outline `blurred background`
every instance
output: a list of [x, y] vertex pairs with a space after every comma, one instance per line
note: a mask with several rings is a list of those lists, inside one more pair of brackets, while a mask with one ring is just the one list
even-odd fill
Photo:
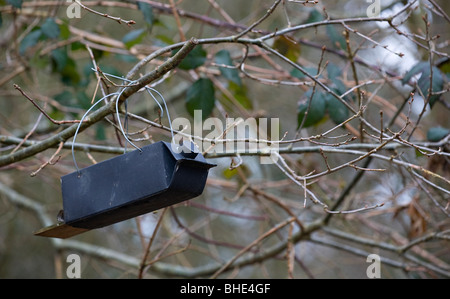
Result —
[[[48, 139], [73, 124], [53, 124], [13, 84], [17, 85], [54, 120], [79, 120], [95, 100], [120, 88], [103, 78], [100, 82], [93, 69], [93, 61], [105, 73], [123, 78], [141, 60], [155, 51], [190, 38], [210, 39], [197, 47], [180, 66], [151, 85], [164, 95], [172, 119], [183, 117], [193, 122], [192, 108], [225, 122], [226, 118], [279, 118], [279, 137], [294, 142], [281, 145], [284, 164], [261, 164], [259, 155], [204, 153], [209, 162], [217, 164], [210, 172], [204, 194], [194, 199], [65, 240], [34, 236], [33, 232], [57, 221], [57, 214], [62, 208], [60, 177], [75, 171], [70, 146], [57, 150], [58, 145], [16, 162], [4, 162], [0, 168], [0, 278], [67, 278], [67, 255], [74, 253], [81, 257], [81, 278], [123, 278], [210, 277], [216, 274], [222, 278], [367, 278], [368, 254], [381, 255], [381, 278], [446, 278], [450, 276], [449, 223], [449, 76], [450, 4], [446, 1], [305, 1], [182, 0], [178, 1], [81, 1], [89, 10], [82, 8], [77, 2], [2, 0], [0, 6], [0, 158], [5, 159], [35, 142]], [[125, 140], [117, 128], [117, 118], [110, 116], [77, 135], [77, 143], [113, 148], [113, 154], [88, 148], [74, 151], [80, 169], [113, 157], [123, 151]], [[379, 146], [379, 134], [362, 123], [350, 110], [316, 83], [321, 82], [346, 100], [357, 112], [360, 104], [365, 105], [364, 120], [389, 135], [401, 130], [408, 120], [401, 142], [390, 142], [374, 155], [346, 165], [350, 161]], [[129, 112], [168, 127], [167, 114], [162, 116], [158, 105], [145, 92], [138, 92], [129, 99], [127, 107]], [[161, 140], [170, 141], [170, 132], [130, 117], [129, 130], [134, 141], [141, 146]], [[252, 40], [274, 33], [263, 41], [280, 56], [254, 43], [236, 42], [214, 42], [215, 38], [237, 35], [263, 17], [267, 17], [243, 37]], [[156, 57], [141, 69], [135, 79], [153, 70], [174, 53], [170, 51]], [[300, 178], [307, 177], [308, 195]], [[118, 85], [120, 80], [108, 77]]]

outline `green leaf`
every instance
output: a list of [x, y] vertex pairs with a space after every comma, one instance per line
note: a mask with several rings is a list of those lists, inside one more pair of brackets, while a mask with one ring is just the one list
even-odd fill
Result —
[[81, 79], [81, 77], [76, 67], [76, 63], [73, 59], [69, 57], [66, 65], [62, 71], [60, 72], [61, 78], [61, 80], [64, 84], [72, 86], [76, 86], [80, 83]]
[[96, 134], [95, 136], [96, 140], [102, 140], [102, 141], [107, 139], [106, 136], [105, 126], [101, 123], [99, 123], [96, 128]]
[[170, 45], [175, 43], [172, 39], [172, 38], [165, 35], [159, 34], [160, 35], [156, 35], [155, 37], [163, 46]]
[[80, 74], [79, 74], [74, 60], [68, 56], [66, 47], [56, 49], [51, 52], [51, 56], [53, 67], [53, 71], [59, 73], [61, 76], [61, 80], [64, 84], [74, 86], [80, 82], [81, 78]]
[[37, 51], [30, 59], [30, 65], [38, 69], [46, 69], [51, 62], [50, 59], [51, 58], [47, 55], [40, 55], [39, 51], [38, 53]]
[[238, 85], [235, 83], [231, 81], [229, 84], [229, 88], [238, 102], [246, 109], [252, 109], [253, 105], [251, 100], [247, 97], [246, 87], [242, 85]]
[[331, 81], [332, 80], [341, 76], [342, 74], [342, 69], [340, 68], [335, 64], [331, 62], [329, 62], [327, 66], [327, 71], [328, 77]]
[[[297, 78], [302, 79], [307, 78], [307, 76], [302, 72], [299, 69], [295, 68], [294, 68], [290, 71], [290, 75]], [[312, 75], [318, 74], [317, 73], [317, 69], [313, 67], [307, 67], [303, 68], [306, 72]], [[319, 76], [319, 78], [321, 77], [323, 76]]]
[[238, 172], [237, 168], [232, 169], [228, 168], [226, 168], [225, 170], [224, 168], [223, 174], [225, 178], [229, 180], [230, 179], [236, 176]]
[[206, 78], [200, 78], [187, 90], [186, 99], [186, 107], [189, 113], [194, 117], [194, 110], [202, 110], [202, 115], [204, 119], [208, 117], [211, 113], [214, 107], [215, 103], [215, 91], [214, 86], [211, 80]]
[[[123, 74], [119, 69], [112, 65], [111, 65], [106, 64], [101, 66], [101, 70], [105, 73], [107, 73], [116, 76], [121, 77]], [[123, 84], [119, 81], [121, 80], [117, 81], [117, 79], [109, 78], [113, 80], [111, 81], [118, 82], [118, 84]]]
[[46, 36], [51, 39], [55, 39], [59, 37], [61, 32], [59, 27], [56, 23], [54, 19], [55, 18], [47, 18], [41, 27], [42, 33]]
[[349, 111], [347, 107], [339, 100], [330, 94], [326, 94], [326, 103], [328, 114], [335, 124], [339, 124], [343, 122], [348, 119], [349, 115]]
[[450, 58], [446, 57], [439, 59], [436, 63], [437, 67], [444, 73], [448, 75], [449, 73], [450, 75]]
[[[429, 69], [426, 71], [424, 71], [418, 81], [418, 86], [424, 95], [426, 99], [429, 97], [429, 101], [430, 107], [434, 107], [433, 106], [438, 99], [439, 99], [440, 95], [429, 95], [430, 83], [430, 71]], [[432, 85], [432, 92], [435, 92], [440, 91], [443, 89], [444, 81], [443, 77], [438, 68], [437, 68], [433, 66]]]
[[[242, 85], [241, 78], [239, 77], [239, 73], [237, 69], [233, 69], [224, 67], [219, 67], [222, 76], [240, 86]], [[220, 50], [222, 51], [217, 52], [215, 56], [215, 62], [218, 64], [222, 65], [233, 66], [231, 57], [229, 51], [225, 50]]]
[[306, 78], [307, 76], [302, 72], [296, 68], [294, 68], [290, 71], [290, 75], [297, 78], [302, 79]]
[[[50, 117], [55, 120], [64, 119], [65, 117], [65, 113], [58, 109], [54, 107], [53, 107], [51, 112], [49, 114]], [[47, 121], [50, 123], [50, 120]]]
[[299, 43], [296, 43], [292, 40], [282, 35], [275, 39], [275, 41], [273, 47], [275, 49], [281, 54], [288, 58], [290, 60], [294, 62], [296, 62], [299, 56], [301, 51]]
[[135, 56], [126, 54], [116, 54], [115, 56], [118, 60], [123, 61], [129, 63], [135, 63], [139, 61]]
[[437, 142], [441, 140], [445, 137], [450, 133], [450, 130], [439, 126], [440, 127], [433, 127], [428, 130], [427, 135], [427, 140], [431, 141], [432, 142]]
[[52, 60], [54, 64], [55, 70], [58, 72], [62, 72], [62, 71], [65, 67], [67, 64], [68, 59], [67, 50], [65, 47], [64, 47], [53, 50], [52, 50], [50, 55]]
[[133, 30], [126, 34], [122, 39], [122, 41], [125, 45], [127, 49], [130, 49], [132, 46], [137, 44], [141, 42], [146, 34], [146, 28], [143, 28], [139, 29]]
[[[439, 99], [440, 95], [435, 95], [429, 96], [430, 83], [430, 77], [431, 73], [430, 66], [429, 62], [419, 62], [410, 69], [403, 77], [402, 82], [404, 84], [408, 83], [412, 77], [416, 75], [421, 74], [417, 82], [419, 88], [426, 100], [429, 97], [429, 100], [430, 107], [433, 107], [434, 103]], [[442, 91], [444, 84], [444, 79], [438, 67], [433, 66], [432, 69], [433, 74], [432, 77], [432, 92]]]
[[147, 3], [141, 2], [137, 2], [138, 9], [141, 11], [144, 17], [144, 19], [148, 25], [152, 26], [154, 22], [155, 17], [154, 19], [153, 9], [151, 5]]
[[346, 41], [342, 34], [340, 34], [337, 30], [334, 25], [327, 25], [326, 28], [326, 32], [332, 43], [335, 48], [345, 50], [347, 46], [346, 43]]
[[74, 97], [72, 93], [66, 90], [64, 90], [64, 91], [52, 97], [57, 101], [57, 102], [64, 106], [70, 106], [74, 104]]
[[427, 62], [419, 62], [410, 69], [404, 76], [402, 80], [402, 83], [403, 85], [409, 82], [412, 77], [420, 73], [423, 73], [428, 68], [429, 70], [429, 63]]
[[23, 38], [19, 48], [19, 52], [22, 56], [25, 53], [28, 48], [32, 47], [37, 44], [42, 35], [42, 31], [39, 29], [38, 29], [31, 32]]
[[[324, 118], [326, 109], [326, 101], [324, 96], [322, 92], [316, 90], [312, 98], [311, 99], [312, 89], [309, 89], [304, 95], [305, 100], [299, 104], [298, 109], [298, 128], [299, 128], [307, 111], [308, 111], [305, 121], [302, 128], [306, 128], [317, 124]], [[309, 111], [308, 109], [309, 101], [311, 101]]]
[[72, 51], [83, 50], [87, 49], [86, 48], [81, 42], [76, 41], [70, 44], [72, 45], [70, 46]]
[[8, 3], [13, 6], [13, 7], [18, 8], [20, 9], [22, 5], [23, 1], [21, 0], [7, 0], [7, 4]]
[[64, 24], [59, 25], [60, 33], [61, 31], [60, 35], [63, 40], [67, 40], [70, 37], [71, 33], [69, 27], [70, 26], [66, 23], [62, 23]]
[[179, 65], [180, 70], [181, 69], [186, 70], [194, 69], [204, 64], [206, 60], [207, 53], [200, 44], [199, 46], [197, 46], [183, 59]]
[[84, 91], [79, 91], [76, 93], [76, 97], [78, 101], [78, 105], [81, 109], [82, 108], [86, 110], [88, 109], [92, 106], [91, 103], [91, 99], [88, 97]]
[[306, 20], [305, 24], [319, 22], [323, 20], [325, 20], [324, 19], [323, 15], [318, 11], [319, 10], [313, 9], [310, 13], [307, 20]]

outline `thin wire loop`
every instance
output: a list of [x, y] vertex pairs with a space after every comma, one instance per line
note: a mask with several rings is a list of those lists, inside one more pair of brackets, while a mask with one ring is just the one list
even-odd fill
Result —
[[[137, 146], [132, 142], [130, 141], [125, 132], [120, 119], [119, 109], [118, 108], [119, 100], [125, 89], [124, 87], [120, 92], [111, 93], [103, 97], [94, 103], [86, 112], [81, 119], [75, 133], [71, 149], [72, 151], [72, 157], [79, 176], [81, 174], [75, 158], [74, 149], [75, 141], [80, 128], [85, 118], [88, 114], [95, 106], [106, 98], [117, 95], [116, 103], [115, 104], [117, 120], [118, 120], [119, 127], [124, 137], [133, 147], [142, 152], [142, 149]], [[161, 118], [164, 114], [164, 109], [156, 98], [153, 94], [152, 91], [158, 94], [164, 104], [168, 119], [171, 132], [172, 142], [174, 142], [174, 135], [170, 116], [168, 108], [165, 100], [161, 93], [155, 89], [147, 86], [143, 86], [157, 104], [161, 111]], [[127, 87], [137, 83], [137, 81], [133, 81], [107, 73], [103, 72], [105, 75], [128, 82]], [[93, 72], [97, 72], [94, 68]], [[126, 146], [125, 149], [126, 152]]]
[[[172, 126], [172, 124], [168, 108], [165, 100], [161, 93], [156, 90], [156, 89], [149, 87], [145, 86], [145, 87], [147, 91], [158, 104], [160, 107], [162, 112], [163, 112], [163, 111], [159, 103], [150, 91], [150, 90], [153, 91], [158, 94], [162, 101], [163, 101], [165, 108], [167, 112], [167, 116], [171, 133], [172, 141], [173, 144], [174, 142], [174, 134]], [[160, 115], [163, 116], [163, 113]]]
[[[128, 86], [132, 85], [131, 83], [136, 82], [136, 81], [129, 80], [125, 78], [113, 75], [108, 73], [102, 72], [102, 73], [111, 77], [125, 81], [129, 83], [130, 83]], [[153, 98], [159, 107], [161, 111], [161, 117], [164, 116], [164, 111], [160, 103], [153, 97]], [[157, 92], [157, 91], [152, 88], [146, 86], [145, 89], [149, 88]], [[93, 71], [96, 72], [96, 70], [92, 68]]]
[[76, 162], [75, 156], [74, 153], [74, 147], [77, 135], [81, 126], [81, 125], [83, 122], [88, 113], [99, 103], [104, 100], [104, 99], [114, 95], [118, 95], [120, 93], [112, 93], [103, 97], [94, 103], [86, 112], [81, 119], [77, 127], [76, 131], [74, 135], [72, 146], [71, 148], [73, 160], [78, 173], [78, 176], [80, 176], [80, 171]]
[[[174, 135], [169, 112], [166, 102], [162, 94], [155, 89], [147, 86], [143, 86], [157, 104], [159, 107], [161, 111], [161, 118], [164, 114], [164, 110], [159, 102], [156, 98], [151, 92], [152, 91], [158, 94], [159, 98], [160, 97], [164, 104], [166, 110], [172, 137], [172, 142], [174, 142]], [[126, 133], [125, 133], [122, 125], [120, 119], [119, 109], [118, 108], [119, 100], [121, 96], [125, 89], [124, 87], [120, 92], [117, 98], [116, 103], [116, 114], [119, 126], [120, 129], [124, 137], [133, 147], [142, 152], [142, 149], [137, 146], [128, 138]], [[112, 75], [112, 77], [124, 80], [125, 81], [129, 82], [128, 86], [131, 86], [137, 82], [138, 81], [133, 81], [123, 78], [122, 78]], [[111, 74], [105, 73], [104, 74], [109, 76]]]

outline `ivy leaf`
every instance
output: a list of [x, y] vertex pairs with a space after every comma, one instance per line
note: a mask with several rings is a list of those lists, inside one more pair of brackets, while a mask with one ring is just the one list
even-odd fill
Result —
[[347, 107], [339, 100], [330, 94], [326, 94], [326, 108], [330, 117], [333, 121], [335, 124], [339, 124], [343, 122], [348, 119], [349, 115], [349, 111]]
[[51, 39], [55, 39], [59, 37], [61, 32], [59, 27], [56, 23], [54, 19], [55, 18], [47, 18], [41, 27], [42, 33], [47, 37]]
[[91, 100], [84, 91], [79, 91], [76, 93], [76, 97], [78, 101], [78, 106], [86, 110], [90, 108], [92, 106], [91, 104]]
[[80, 83], [81, 79], [81, 77], [77, 69], [75, 61], [71, 58], [69, 56], [66, 65], [62, 71], [60, 72], [61, 78], [61, 80], [64, 84], [72, 86], [76, 86]]
[[339, 33], [335, 27], [336, 26], [331, 25], [327, 25], [326, 28], [326, 32], [332, 43], [335, 48], [340, 49], [346, 50], [347, 46], [346, 41], [342, 34]]
[[[239, 77], [239, 73], [237, 69], [233, 69], [224, 67], [219, 67], [222, 76], [240, 86], [242, 86], [241, 78]], [[218, 64], [222, 65], [233, 66], [231, 57], [229, 51], [225, 50], [220, 50], [222, 51], [217, 52], [215, 56], [215, 62]]]
[[67, 52], [66, 48], [57, 48], [59, 49], [52, 50], [50, 55], [52, 60], [54, 64], [55, 71], [60, 72], [64, 69], [67, 64], [68, 58]]
[[433, 127], [428, 130], [427, 135], [427, 140], [433, 142], [437, 142], [441, 140], [445, 137], [450, 133], [450, 130], [439, 126], [440, 127]]
[[186, 107], [189, 113], [194, 116], [194, 110], [202, 110], [203, 119], [207, 118], [211, 113], [215, 105], [215, 91], [214, 86], [211, 80], [206, 78], [200, 78], [187, 90], [186, 99]]
[[427, 62], [419, 62], [410, 69], [404, 76], [402, 80], [402, 83], [403, 85], [409, 82], [412, 77], [420, 73], [423, 73], [428, 68], [429, 70], [429, 63]]
[[61, 76], [61, 80], [64, 84], [74, 86], [78, 84], [81, 80], [81, 76], [78, 72], [75, 61], [67, 55], [67, 47], [64, 47], [53, 50], [50, 54], [53, 66], [53, 71], [59, 73]]
[[96, 128], [96, 132], [95, 137], [96, 140], [102, 140], [102, 141], [107, 139], [106, 136], [105, 126], [101, 123], [99, 123]]
[[429, 95], [430, 83], [430, 76], [432, 70], [432, 92], [442, 91], [444, 84], [444, 79], [442, 74], [438, 67], [432, 66], [432, 69], [430, 71], [430, 66], [428, 62], [419, 62], [408, 71], [404, 76], [401, 83], [405, 84], [409, 82], [413, 76], [421, 74], [417, 82], [419, 88], [426, 100], [429, 96], [429, 103], [431, 108], [439, 98], [441, 95]]
[[69, 27], [70, 26], [66, 23], [62, 23], [64, 24], [59, 25], [60, 35], [63, 40], [67, 40], [70, 37], [71, 33]]
[[126, 34], [122, 39], [122, 41], [125, 45], [127, 49], [129, 49], [133, 46], [141, 42], [146, 34], [146, 29], [144, 28], [139, 29], [133, 30]]
[[327, 70], [328, 78], [330, 78], [332, 80], [341, 76], [342, 74], [342, 69], [340, 68], [335, 64], [331, 62], [329, 62], [327, 66]]
[[[347, 45], [345, 39], [342, 34], [340, 34], [337, 30], [335, 26], [330, 24], [331, 25], [326, 25], [326, 31], [327, 35], [335, 48], [341, 49], [345, 50]], [[308, 23], [312, 23], [319, 22], [324, 20], [324, 16], [318, 11], [314, 9], [310, 13], [308, 18], [305, 23], [308, 24]]]
[[138, 9], [142, 12], [144, 19], [148, 25], [152, 26], [154, 22], [155, 17], [154, 19], [153, 9], [151, 5], [147, 3], [143, 2], [137, 2]]
[[52, 97], [58, 102], [58, 103], [64, 106], [69, 106], [74, 104], [74, 97], [72, 93], [66, 90], [64, 90], [64, 91]]
[[[297, 68], [293, 68], [290, 72], [290, 75], [299, 79], [303, 79], [308, 77], [302, 72], [298, 69]], [[318, 74], [317, 73], [317, 68], [311, 67], [307, 67], [303, 68], [306, 72], [312, 75]], [[320, 78], [323, 76], [321, 75], [318, 77]]]
[[28, 48], [32, 47], [37, 44], [37, 43], [40, 39], [42, 35], [42, 31], [39, 29], [38, 29], [31, 32], [23, 38], [19, 48], [19, 52], [22, 56], [25, 53]]
[[[440, 95], [429, 95], [430, 83], [430, 71], [428, 68], [428, 71], [424, 71], [418, 81], [418, 86], [426, 98], [426, 100], [429, 96], [429, 103], [430, 107], [434, 107], [433, 106], [438, 99], [439, 99]], [[433, 66], [432, 85], [432, 92], [435, 92], [440, 91], [443, 89], [444, 81], [443, 77], [439, 69]]]
[[204, 64], [206, 60], [207, 53], [200, 44], [199, 46], [197, 46], [183, 59], [179, 65], [179, 68], [185, 70], [189, 70], [194, 69]]
[[229, 87], [228, 87], [233, 94], [237, 101], [246, 109], [252, 109], [253, 105], [251, 100], [247, 97], [246, 87], [242, 85], [238, 85], [233, 82], [230, 82]]
[[296, 62], [299, 56], [301, 51], [299, 43], [296, 43], [292, 40], [288, 38], [283, 35], [280, 35], [275, 41], [273, 47], [275, 49], [281, 54], [288, 58], [290, 60], [294, 62]]
[[305, 24], [319, 22], [323, 20], [325, 20], [324, 19], [323, 15], [318, 11], [319, 10], [313, 9], [310, 13], [307, 20], [306, 20]]
[[[306, 128], [317, 124], [324, 118], [326, 109], [326, 101], [324, 96], [322, 92], [316, 90], [312, 98], [311, 99], [312, 89], [309, 89], [304, 95], [305, 100], [300, 103], [298, 107], [298, 129], [302, 123], [306, 113], [308, 111], [305, 121], [302, 128]], [[309, 101], [311, 101], [309, 111], [308, 109]]]
[[450, 58], [446, 57], [442, 58], [437, 61], [436, 62], [436, 66], [444, 73], [448, 76], [450, 75]]
[[14, 7], [20, 9], [22, 5], [23, 1], [24, 0], [7, 0], [7, 3], [11, 4]]

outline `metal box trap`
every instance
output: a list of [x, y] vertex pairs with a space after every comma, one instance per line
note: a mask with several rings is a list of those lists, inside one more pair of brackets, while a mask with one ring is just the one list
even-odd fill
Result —
[[[180, 146], [166, 142], [160, 141], [136, 150], [90, 166], [62, 177], [61, 182], [63, 202], [63, 218], [61, 223], [41, 229], [34, 234], [47, 237], [64, 238], [71, 237], [89, 230], [103, 227], [175, 204], [196, 197], [202, 193], [208, 176], [208, 170], [216, 165], [207, 163], [204, 157], [191, 146]], [[177, 148], [175, 152], [172, 147]]]

